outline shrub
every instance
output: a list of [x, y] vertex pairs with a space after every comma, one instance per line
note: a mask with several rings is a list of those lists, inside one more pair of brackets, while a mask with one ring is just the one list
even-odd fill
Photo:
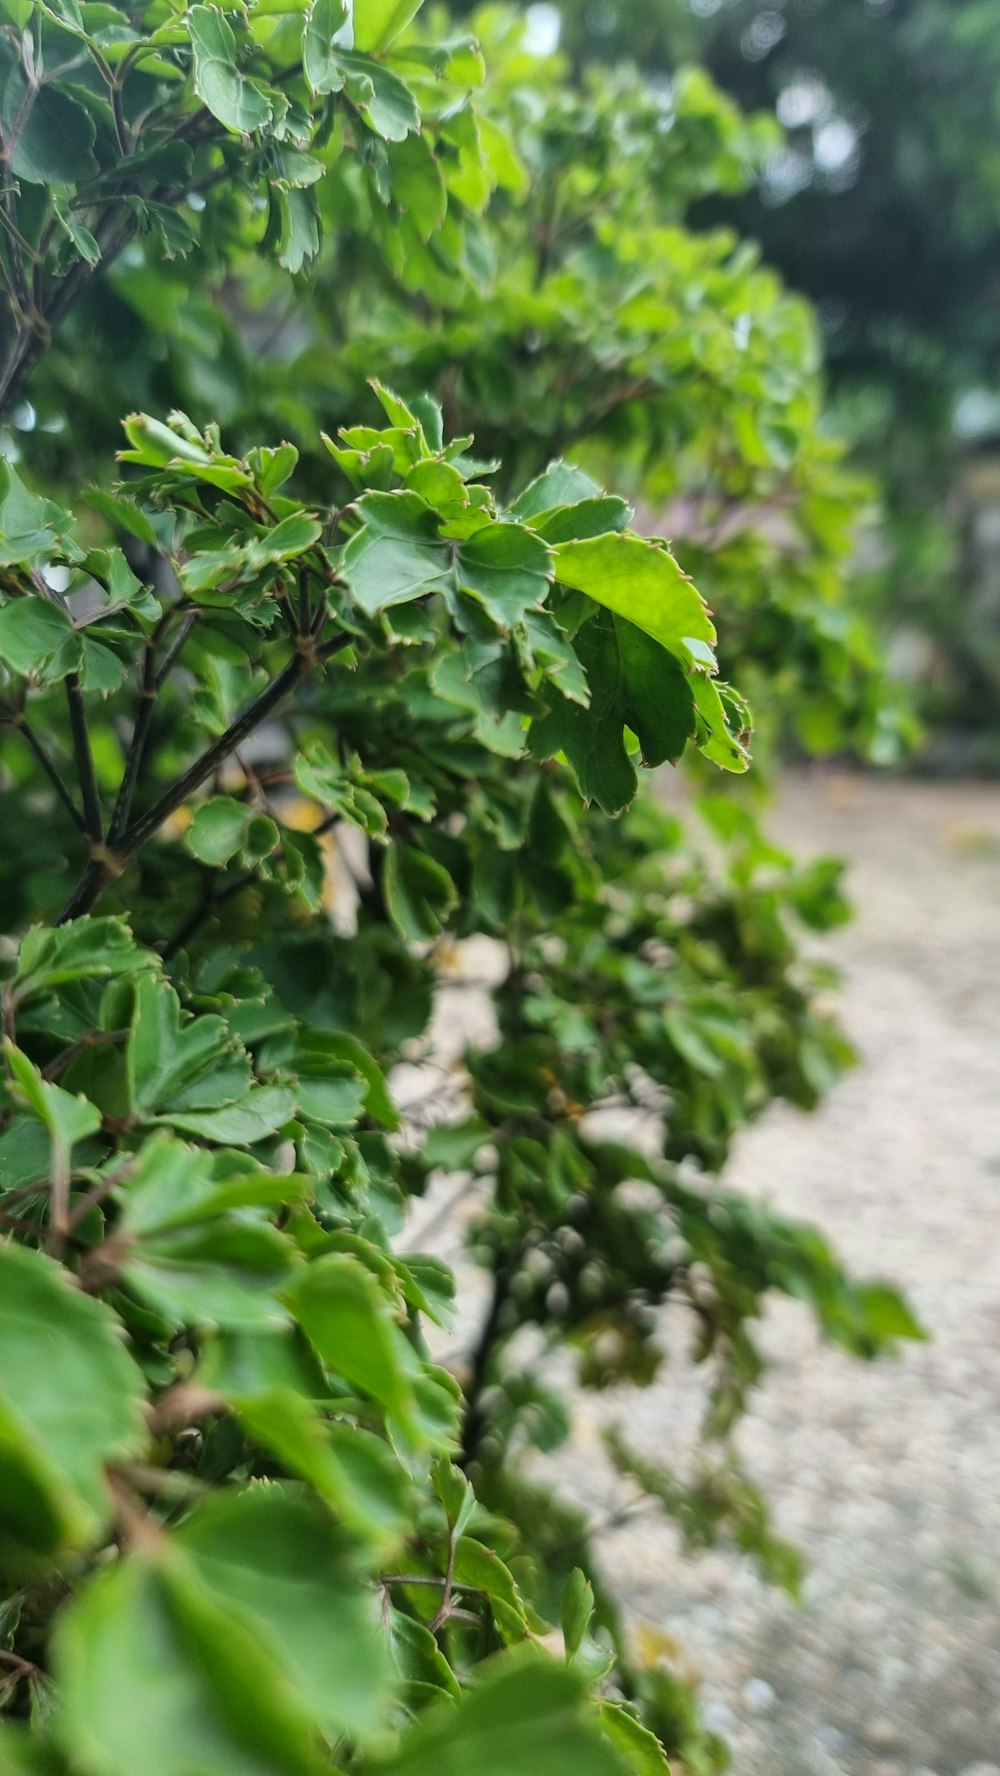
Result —
[[[687, 1304], [711, 1373], [707, 1454], [693, 1483], [648, 1471], [619, 1435], [612, 1455], [675, 1516], [692, 1546], [725, 1534], [793, 1588], [797, 1569], [725, 1439], [761, 1366], [748, 1329], [770, 1288], [809, 1298], [826, 1333], [864, 1356], [917, 1329], [891, 1289], [848, 1280], [821, 1239], [714, 1184], [733, 1132], [778, 1096], [811, 1104], [849, 1056], [795, 947], [794, 920], [822, 928], [844, 915], [834, 865], [795, 869], [740, 803], [703, 794], [715, 860], [700, 859], [681, 821], [636, 793], [637, 769], [694, 754], [731, 773], [747, 766], [747, 705], [714, 677], [714, 625], [688, 574], [603, 483], [622, 438], [627, 481], [663, 461], [677, 366], [584, 429], [588, 471], [548, 455], [571, 441], [502, 407], [501, 366], [519, 383], [526, 310], [513, 206], [543, 148], [500, 120], [510, 79], [529, 115], [528, 70], [498, 23], [501, 78], [483, 94], [477, 45], [418, 34], [413, 0], [355, 0], [352, 39], [337, 2], [231, 11], [4, 0], [4, 399], [19, 444], [0, 480], [5, 850], [0, 1289], [0, 1673], [4, 1767], [110, 1776], [378, 1770], [585, 1773], [663, 1769], [662, 1742], [702, 1768], [721, 1756], [671, 1679], [635, 1668], [611, 1600], [591, 1583], [585, 1524], [526, 1479], [521, 1453], [566, 1434], [543, 1354], [571, 1347], [589, 1384], [648, 1379], [656, 1367], [655, 1310], [668, 1296]], [[722, 501], [759, 511], [763, 477], [780, 474], [813, 542], [791, 554], [747, 520], [747, 573], [788, 574], [775, 629], [746, 594], [734, 616], [740, 658], [766, 683], [784, 637], [808, 636], [785, 690], [789, 704], [832, 677], [847, 727], [878, 701], [829, 572], [847, 495], [821, 465], [808, 325], [793, 307], [751, 377], [725, 346], [740, 288], [767, 318], [779, 294], [726, 244], [686, 237], [679, 212], [670, 238], [652, 235], [656, 275], [693, 279], [675, 338], [718, 358], [718, 389], [678, 441], [676, 483], [726, 459], [729, 418], [767, 399], [763, 368], [782, 341], [801, 387], [784, 469], [746, 435]], [[432, 1010], [457, 942], [480, 933], [505, 946], [494, 1037], [471, 1049], [431, 1119], [399, 1116], [390, 1075], [401, 1059], [436, 1068]], [[436, 1364], [427, 1329], [449, 1325], [456, 1284], [439, 1258], [409, 1251], [407, 1207], [439, 1170], [474, 1176], [473, 1248], [490, 1273], [490, 1299], [466, 1363]], [[561, 300], [590, 380], [579, 395], [582, 422], [604, 362], [583, 310], [587, 279], [630, 277], [639, 236], [601, 186], [603, 210], [574, 260], [555, 257], [538, 278], [542, 407], [560, 367], [551, 303]], [[295, 288], [298, 361], [253, 351], [250, 314], [319, 255], [323, 229], [352, 311], [345, 341], [327, 330], [327, 272]], [[122, 379], [132, 405], [187, 377], [199, 412], [132, 412], [117, 486], [91, 457]], [[507, 472], [444, 424], [444, 405], [464, 416], [489, 361], [496, 381], [476, 420]], [[620, 313], [608, 347], [660, 374], [658, 309], [637, 345]], [[606, 177], [621, 164], [606, 92], [585, 135]], [[361, 367], [426, 380], [446, 396], [358, 387]], [[698, 153], [739, 156], [742, 122], [719, 106], [712, 138]], [[542, 147], [571, 100], [540, 86], [534, 108]], [[191, 353], [199, 315], [224, 360], [215, 380]], [[637, 136], [657, 146], [656, 108], [629, 94]], [[92, 377], [127, 309], [118, 369]], [[222, 425], [205, 411], [229, 374], [236, 394]], [[626, 1137], [609, 1142], [592, 1113], [622, 1110]], [[358, 409], [348, 417], [332, 393], [335, 366]], [[263, 428], [284, 405], [296, 443]], [[523, 1360], [527, 1327], [541, 1333], [542, 1359]], [[412, 286], [436, 265], [423, 307]]]

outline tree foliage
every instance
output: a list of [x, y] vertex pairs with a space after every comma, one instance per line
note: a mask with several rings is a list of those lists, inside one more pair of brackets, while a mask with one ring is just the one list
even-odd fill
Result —
[[[574, 1514], [526, 1478], [521, 1456], [567, 1434], [548, 1358], [572, 1350], [586, 1385], [648, 1380], [657, 1367], [656, 1308], [684, 1305], [709, 1376], [707, 1444], [693, 1478], [650, 1472], [619, 1436], [612, 1456], [675, 1517], [692, 1547], [726, 1536], [792, 1588], [798, 1571], [727, 1439], [761, 1367], [750, 1329], [770, 1289], [808, 1299], [826, 1335], [865, 1357], [918, 1330], [892, 1289], [847, 1277], [821, 1238], [716, 1184], [733, 1133], [777, 1097], [810, 1106], [850, 1058], [794, 934], [844, 917], [836, 865], [796, 866], [765, 839], [748, 807], [703, 786], [748, 764], [749, 710], [715, 675], [715, 628], [696, 579], [731, 623], [740, 677], [775, 686], [775, 708], [866, 741], [891, 732], [868, 642], [835, 587], [853, 495], [817, 431], [815, 356], [807, 315], [729, 237], [690, 234], [685, 205], [741, 165], [755, 134], [709, 87], [689, 84], [673, 141], [653, 95], [611, 81], [585, 102], [524, 57], [514, 22], [483, 20], [498, 72], [486, 86], [480, 44], [419, 20], [411, 0], [220, 8], [3, 0], [5, 411], [30, 398], [35, 423], [0, 481], [5, 1078], [0, 1103], [0, 1689], [4, 1767], [77, 1776], [462, 1771], [662, 1771], [665, 1747], [706, 1771], [723, 1755], [670, 1675], [637, 1665]], [[471, 1349], [443, 1367], [433, 1355], [455, 1309], [453, 1272], [412, 1245], [411, 1204], [443, 1173], [464, 1175], [490, 1296]], [[432, 1014], [457, 945], [496, 939], [495, 1028], [440, 1086]], [[635, 799], [639, 770], [686, 756], [699, 762], [704, 846], [652, 798]], [[695, 505], [681, 563], [609, 484], [616, 462], [625, 493]], [[397, 1108], [400, 1062], [432, 1081], [430, 1117]], [[119, 482], [99, 458], [116, 402], [126, 410]], [[290, 280], [293, 308], [269, 341], [258, 329]]]
[[1000, 52], [991, 0], [901, 0], [844, 6], [835, 0], [727, 0], [717, 5], [660, 0], [638, 12], [621, 0], [560, 0], [542, 13], [559, 27], [560, 48], [583, 80], [594, 66], [631, 62], [667, 81], [697, 63], [740, 105], [776, 114], [782, 126], [749, 189], [708, 192], [703, 216], [724, 219], [762, 243], [767, 260], [820, 307], [835, 420], [884, 496], [878, 567], [872, 574], [871, 596], [886, 628], [930, 637], [936, 657], [922, 687], [929, 716], [961, 729], [995, 725], [998, 646], [994, 605], [969, 542], [968, 458], [996, 448], [998, 340], [993, 296], [1000, 259], [1000, 166], [994, 122], [1000, 97]]

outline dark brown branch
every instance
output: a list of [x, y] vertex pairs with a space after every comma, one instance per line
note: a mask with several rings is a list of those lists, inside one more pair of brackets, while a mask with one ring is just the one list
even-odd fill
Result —
[[303, 637], [309, 636], [311, 629], [312, 619], [308, 573], [308, 568], [302, 568], [299, 574], [299, 591], [298, 632]]
[[162, 664], [158, 665], [158, 648], [176, 614], [176, 608], [167, 612], [159, 621], [148, 640], [144, 649], [140, 705], [126, 758], [124, 773], [107, 835], [107, 843], [112, 850], [120, 843], [127, 829], [145, 755], [158, 694], [181, 650], [197, 614], [191, 612], [184, 618]]
[[84, 830], [93, 843], [99, 845], [103, 839], [103, 820], [85, 704], [78, 674], [74, 672], [66, 678], [65, 683], [71, 731], [83, 806]]
[[519, 1247], [505, 1253], [498, 1253], [494, 1262], [493, 1285], [490, 1303], [475, 1349], [470, 1377], [465, 1389], [466, 1402], [458, 1464], [464, 1471], [475, 1461], [487, 1424], [487, 1416], [483, 1409], [482, 1396], [490, 1382], [493, 1359], [501, 1337], [501, 1327], [520, 1252]]

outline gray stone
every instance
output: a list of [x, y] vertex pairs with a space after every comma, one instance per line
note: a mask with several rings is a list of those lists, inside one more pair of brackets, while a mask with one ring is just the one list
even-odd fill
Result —
[[762, 1714], [771, 1709], [777, 1699], [773, 1688], [764, 1678], [752, 1677], [744, 1685], [742, 1693], [744, 1703], [753, 1714]]
[[877, 1753], [890, 1753], [899, 1750], [902, 1744], [902, 1735], [897, 1724], [889, 1719], [878, 1719], [867, 1723], [862, 1730], [862, 1738], [869, 1749]]

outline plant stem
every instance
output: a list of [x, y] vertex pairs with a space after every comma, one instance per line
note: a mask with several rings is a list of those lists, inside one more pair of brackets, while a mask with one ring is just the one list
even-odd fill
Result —
[[475, 1349], [471, 1373], [466, 1390], [466, 1404], [458, 1463], [466, 1471], [475, 1459], [487, 1424], [487, 1419], [482, 1407], [482, 1396], [489, 1383], [494, 1353], [500, 1337], [500, 1325], [509, 1296], [520, 1250], [519, 1246], [498, 1254], [494, 1260], [493, 1285], [490, 1303]]
[[126, 830], [114, 851], [100, 843], [100, 854], [91, 859], [76, 888], [54, 922], [59, 924], [88, 913], [114, 879], [118, 877], [150, 838], [263, 722], [315, 667], [354, 642], [352, 636], [341, 633], [319, 649], [311, 648], [298, 652], [272, 682], [231, 725], [147, 811]]
[[37, 761], [47, 776], [64, 807], [76, 826], [83, 833], [87, 833], [83, 816], [73, 800], [66, 784], [24, 715], [11, 715], [8, 719], [19, 729]]
[[100, 798], [88, 726], [86, 709], [78, 674], [74, 672], [65, 681], [71, 731], [83, 804], [84, 830], [94, 844], [101, 844], [103, 837], [103, 825]]
[[95, 1030], [88, 1031], [72, 1043], [50, 1062], [42, 1071], [42, 1078], [50, 1082], [54, 1080], [62, 1073], [83, 1053], [92, 1048], [105, 1046], [126, 1040], [131, 1032], [128, 1028], [107, 1031]]
[[144, 759], [158, 694], [179, 654], [197, 614], [191, 613], [184, 619], [161, 667], [157, 667], [157, 654], [160, 643], [177, 613], [175, 607], [164, 615], [154, 629], [145, 646], [139, 709], [126, 758], [125, 769], [107, 835], [108, 846], [113, 849], [120, 843], [127, 829], [133, 801]]

